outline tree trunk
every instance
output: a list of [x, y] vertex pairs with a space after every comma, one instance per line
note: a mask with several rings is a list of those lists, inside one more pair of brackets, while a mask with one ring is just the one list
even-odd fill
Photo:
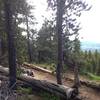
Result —
[[28, 21], [28, 16], [26, 14], [26, 20], [27, 32], [27, 42], [28, 50], [29, 62], [32, 62], [32, 49], [31, 51], [32, 47], [31, 49], [30, 38], [29, 28]]
[[[12, 87], [16, 82], [16, 55], [14, 43], [14, 31], [12, 27], [13, 26], [12, 23], [13, 25], [12, 18], [13, 20], [12, 14], [11, 5], [11, 1], [9, 0], [4, 0], [5, 12], [5, 19], [6, 31], [8, 38], [7, 36], [8, 40], [8, 48], [9, 62], [9, 79], [10, 83], [9, 86]], [[13, 88], [16, 87], [15, 85]]]
[[3, 38], [1, 36], [0, 41], [0, 56], [3, 56], [4, 55], [6, 50], [5, 51], [6, 48], [5, 47], [6, 43], [5, 45]]
[[0, 56], [2, 56], [2, 39], [0, 37]]
[[74, 73], [75, 74], [74, 77], [74, 87], [77, 88], [77, 91], [80, 85], [79, 75], [77, 62], [75, 62]]
[[58, 37], [58, 59], [56, 72], [57, 74], [57, 82], [58, 84], [62, 84], [62, 71], [63, 63], [62, 65], [63, 60], [63, 56], [62, 45], [62, 22], [63, 12], [64, 2], [61, 0], [57, 0], [57, 24], [56, 28], [57, 28], [56, 32]]

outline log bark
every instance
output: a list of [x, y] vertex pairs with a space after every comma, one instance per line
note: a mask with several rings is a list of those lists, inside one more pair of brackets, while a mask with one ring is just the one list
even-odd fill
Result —
[[[32, 78], [34, 77], [23, 75], [25, 74], [22, 74], [18, 77], [16, 78], [18, 79], [29, 84], [31, 84], [31, 86], [39, 88], [39, 89], [47, 92], [52, 93], [61, 97], [67, 100], [75, 100], [73, 99], [77, 97], [77, 91], [73, 88], [68, 87], [63, 85], [59, 85], [57, 84], [51, 83], [45, 80], [39, 80]], [[9, 73], [8, 68], [3, 68], [5, 67], [0, 66], [0, 72], [5, 73], [3, 74], [8, 75]]]
[[53, 74], [53, 72], [51, 71], [40, 67], [32, 64], [25, 63], [24, 62], [23, 67], [27, 66], [26, 67], [34, 69], [38, 71], [41, 71], [49, 74]]
[[[92, 82], [93, 81], [88, 81], [80, 80], [80, 84], [84, 86], [89, 87], [96, 90], [100, 91], [100, 83]], [[72, 81], [73, 83], [74, 79], [72, 78], [66, 77], [65, 79], [68, 81]]]

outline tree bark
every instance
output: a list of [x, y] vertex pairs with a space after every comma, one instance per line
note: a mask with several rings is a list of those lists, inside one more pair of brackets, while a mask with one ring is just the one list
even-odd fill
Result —
[[32, 62], [32, 53], [30, 41], [30, 35], [29, 30], [28, 17], [26, 13], [26, 17], [25, 15], [26, 19], [26, 23], [27, 29], [27, 42], [28, 50], [29, 62]]
[[1, 36], [0, 41], [0, 56], [3, 56], [4, 55], [6, 50], [5, 46], [6, 44], [5, 45], [4, 40]]
[[0, 56], [2, 56], [2, 39], [0, 37]]
[[57, 73], [56, 77], [57, 75], [57, 82], [58, 84], [62, 84], [62, 74], [63, 60], [63, 56], [62, 43], [62, 22], [63, 14], [63, 10], [64, 2], [61, 0], [57, 0], [57, 24], [56, 28], [57, 28], [56, 32], [58, 37], [58, 59], [56, 73]]
[[43, 73], [53, 74], [53, 72], [49, 70], [43, 68], [32, 64], [25, 63], [24, 62], [23, 67], [35, 69], [35, 70], [45, 72]]
[[13, 25], [12, 26], [13, 22], [12, 21], [13, 17], [11, 7], [11, 1], [9, 0], [4, 0], [5, 14], [5, 22], [6, 30], [8, 41], [8, 50], [9, 60], [8, 58], [9, 62], [9, 79], [10, 83], [9, 86], [12, 87], [16, 82], [16, 55], [14, 43], [14, 31], [12, 27]]
[[80, 86], [79, 74], [78, 70], [78, 66], [77, 62], [75, 62], [74, 71], [74, 86], [72, 86], [78, 90], [76, 91], [80, 91], [78, 89]]

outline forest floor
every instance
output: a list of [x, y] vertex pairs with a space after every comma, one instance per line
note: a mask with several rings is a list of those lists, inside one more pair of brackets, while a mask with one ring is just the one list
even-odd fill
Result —
[[[82, 100], [100, 100], [100, 89], [99, 91], [95, 89], [85, 86], [81, 85], [79, 89], [79, 96], [82, 97]], [[42, 80], [46, 80], [50, 82], [56, 83], [56, 79], [55, 75], [49, 74], [50, 73], [45, 73], [41, 71], [38, 71], [34, 69], [32, 69], [30, 70], [34, 72], [34, 78], [37, 79]], [[28, 97], [29, 99], [30, 100], [32, 100], [30, 98], [34, 98], [34, 100], [44, 100], [44, 99], [37, 95], [32, 94], [34, 95], [29, 95], [21, 94], [23, 95], [19, 95], [17, 100], [27, 100], [24, 98]], [[72, 80], [69, 80], [65, 78], [63, 78], [63, 84], [66, 86], [72, 87], [74, 83], [73, 82]], [[73, 72], [66, 72], [68, 73], [64, 74], [64, 77], [66, 77], [70, 79], [70, 78], [73, 79], [74, 77], [74, 76]], [[88, 80], [88, 79], [82, 76], [80, 76], [80, 79], [83, 80]]]
[[[81, 85], [79, 89], [79, 97], [80, 95], [83, 99], [81, 100], [100, 100], [100, 89], [99, 91], [86, 86]], [[56, 77], [55, 76], [48, 73], [45, 73], [41, 71], [34, 70], [32, 69], [34, 73], [34, 75], [35, 77], [33, 78], [41, 80], [46, 80], [50, 82], [56, 83]], [[72, 87], [74, 83], [72, 81], [68, 80], [67, 81], [64, 77], [63, 80], [63, 84], [66, 86]], [[65, 77], [74, 78], [74, 77], [73, 73], [69, 72], [71, 73], [68, 73], [64, 75]], [[81, 76], [80, 79], [83, 80], [87, 80], [89, 79], [85, 79], [85, 78]]]

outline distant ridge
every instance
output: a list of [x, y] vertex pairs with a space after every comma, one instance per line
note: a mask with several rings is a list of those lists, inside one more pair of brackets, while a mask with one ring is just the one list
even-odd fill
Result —
[[93, 42], [83, 41], [85, 42], [81, 41], [81, 49], [84, 51], [85, 50], [89, 51], [88, 50], [94, 51], [96, 50], [100, 51], [100, 43]]

